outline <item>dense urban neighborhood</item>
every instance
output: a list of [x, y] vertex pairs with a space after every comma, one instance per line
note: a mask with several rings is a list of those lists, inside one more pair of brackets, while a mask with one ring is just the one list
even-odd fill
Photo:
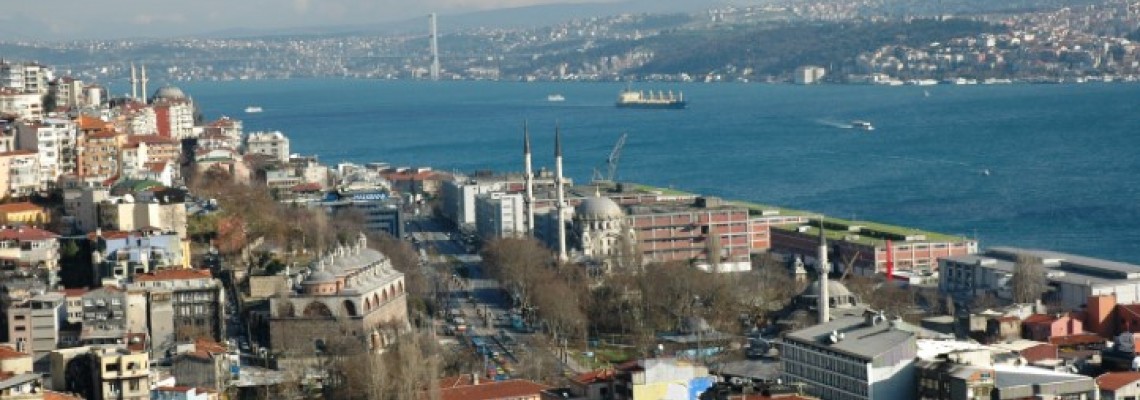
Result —
[[[505, 12], [500, 18], [516, 22], [499, 26], [477, 25], [462, 17], [439, 17], [437, 43], [441, 79], [532, 81], [608, 81], [638, 79], [690, 81], [801, 82], [797, 67], [823, 68], [827, 74], [806, 82], [893, 84], [1035, 82], [1134, 81], [1140, 74], [1136, 40], [1140, 40], [1140, 9], [1129, 0], [1001, 3], [972, 0], [929, 2], [844, 0], [840, 1], [788, 0], [745, 6], [724, 6], [690, 14], [629, 14], [577, 18], [547, 26], [526, 25], [541, 10]], [[432, 59], [428, 19], [417, 23], [300, 33], [270, 33], [245, 37], [142, 38], [57, 42], [18, 40], [0, 41], [0, 52], [6, 57], [47, 62], [76, 78], [113, 84], [112, 91], [125, 90], [130, 60], [150, 66], [152, 76], [169, 81], [266, 79], [329, 77], [380, 79], [430, 79]]]
[[[5, 44], [0, 70], [0, 399], [178, 400], [227, 399], [657, 400], [666, 399], [1130, 399], [1140, 395], [1140, 265], [1044, 249], [1010, 247], [966, 237], [624, 182], [614, 176], [621, 141], [592, 180], [575, 182], [563, 173], [564, 138], [559, 130], [518, 124], [518, 150], [488, 149], [517, 162], [517, 170], [454, 172], [382, 162], [325, 164], [318, 155], [295, 152], [286, 131], [246, 131], [237, 117], [203, 115], [192, 94], [158, 81], [311, 77], [430, 79], [423, 34], [385, 37], [198, 39]], [[576, 20], [551, 28], [478, 30], [445, 34], [441, 42], [466, 43], [444, 51], [439, 79], [596, 80], [645, 79], [906, 85], [1035, 82], [1134, 81], [1140, 74], [1136, 40], [1140, 4], [1116, 0], [1057, 9], [983, 10], [967, 15], [872, 17], [872, 2], [796, 2], [778, 5], [713, 9], [702, 15], [627, 15]], [[867, 40], [839, 50], [772, 60], [759, 47], [744, 58], [695, 53], [704, 64], [673, 57], [651, 47], [681, 37], [689, 45], [718, 39], [721, 26], [739, 27], [726, 39], [810, 37], [846, 32]], [[886, 42], [848, 30], [888, 31]], [[47, 49], [75, 61], [34, 57]], [[893, 28], [927, 36], [907, 39]]]

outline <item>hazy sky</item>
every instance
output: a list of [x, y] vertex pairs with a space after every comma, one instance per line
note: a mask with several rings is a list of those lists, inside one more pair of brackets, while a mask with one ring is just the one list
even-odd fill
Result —
[[0, 4], [0, 39], [73, 39], [144, 36], [163, 37], [238, 29], [265, 29], [377, 23], [423, 16], [430, 12], [445, 14], [540, 4], [561, 3], [611, 2], [616, 0], [43, 0], [33, 1], [3, 0]]

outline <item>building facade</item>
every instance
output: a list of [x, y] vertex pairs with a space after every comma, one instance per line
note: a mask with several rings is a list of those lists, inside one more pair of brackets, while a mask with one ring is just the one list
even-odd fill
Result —
[[500, 192], [492, 192], [476, 195], [476, 201], [475, 226], [478, 233], [486, 240], [507, 237], [522, 237], [526, 235], [525, 217], [524, 213], [523, 196], [519, 194], [508, 194]]
[[1039, 261], [1044, 269], [1049, 288], [1042, 301], [1059, 304], [1063, 310], [1076, 310], [1087, 302], [1090, 296], [1114, 295], [1116, 304], [1140, 304], [1140, 266], [1124, 263], [1050, 251], [1000, 247], [994, 247], [979, 255], [958, 256], [946, 258], [940, 261], [939, 290], [963, 299], [978, 297], [991, 294], [1003, 299], [1012, 300], [1012, 288], [1010, 283], [1019, 257]]
[[869, 312], [863, 317], [841, 317], [815, 326], [792, 332], [785, 336], [780, 354], [785, 380], [791, 383], [802, 382], [808, 385], [810, 394], [831, 400], [876, 399], [903, 399], [913, 397], [915, 377], [914, 364], [917, 353], [916, 335], [896, 328], [880, 314]]
[[272, 351], [289, 357], [302, 358], [310, 357], [325, 349], [330, 340], [346, 336], [357, 339], [375, 349], [380, 349], [390, 342], [392, 335], [407, 329], [409, 323], [404, 278], [403, 274], [393, 269], [390, 260], [378, 251], [367, 248], [367, 240], [362, 234], [353, 245], [340, 247], [330, 254], [325, 255], [315, 262], [310, 272], [298, 277], [301, 282], [295, 282], [301, 289], [283, 297], [275, 296], [270, 299], [270, 342]]

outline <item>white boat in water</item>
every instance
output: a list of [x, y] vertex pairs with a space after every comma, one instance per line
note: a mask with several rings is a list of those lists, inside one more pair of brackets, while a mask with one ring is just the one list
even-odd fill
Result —
[[559, 94], [551, 94], [547, 96], [547, 101], [552, 102], [560, 102], [565, 101], [565, 97]]
[[855, 120], [850, 123], [852, 128], [864, 130], [869, 131], [874, 130], [873, 126], [870, 122], [866, 121], [859, 120]]
[[262, 107], [256, 106], [247, 106], [244, 111], [247, 113], [259, 113], [263, 111]]

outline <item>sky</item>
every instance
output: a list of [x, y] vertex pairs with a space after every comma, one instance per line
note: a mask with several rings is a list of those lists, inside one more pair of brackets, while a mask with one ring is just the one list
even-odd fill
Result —
[[556, 3], [612, 2], [619, 0], [47, 0], [29, 1], [5, 0], [0, 3], [0, 38], [11, 40], [61, 40], [133, 37], [156, 37], [160, 38], [229, 31], [239, 29], [260, 30], [320, 26], [356, 25], [389, 22], [424, 16], [431, 12], [445, 15], [484, 10]]

